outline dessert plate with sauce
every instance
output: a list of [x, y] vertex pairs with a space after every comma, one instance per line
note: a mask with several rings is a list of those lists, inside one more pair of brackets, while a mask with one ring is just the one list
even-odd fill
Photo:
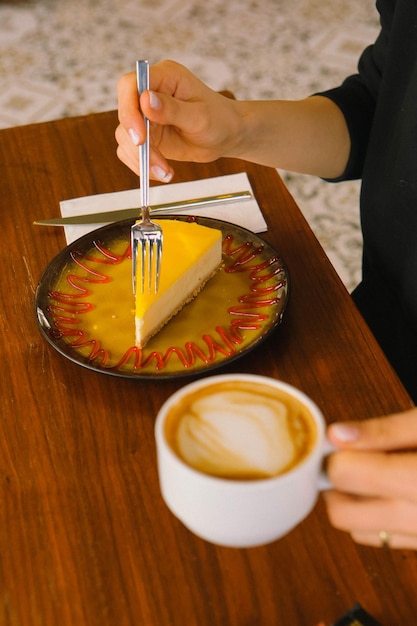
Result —
[[130, 228], [134, 220], [117, 222], [88, 233], [65, 248], [48, 265], [39, 281], [35, 297], [35, 311], [39, 327], [46, 340], [62, 355], [81, 366], [103, 373], [122, 377], [159, 379], [196, 375], [221, 366], [244, 355], [262, 342], [282, 320], [289, 296], [289, 276], [284, 262], [270, 246], [255, 234], [234, 224], [211, 218], [169, 215], [158, 219], [175, 219], [196, 221], [200, 224], [222, 230], [223, 241], [223, 266], [193, 301], [188, 304], [174, 317], [141, 350], [135, 346], [135, 304], [131, 285]]

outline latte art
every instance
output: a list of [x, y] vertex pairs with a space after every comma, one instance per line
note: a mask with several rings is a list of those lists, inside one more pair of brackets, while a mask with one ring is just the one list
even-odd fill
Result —
[[174, 450], [187, 464], [204, 473], [228, 478], [243, 479], [267, 478], [283, 473], [299, 462], [308, 452], [314, 440], [314, 426], [306, 408], [292, 397], [262, 385], [253, 385], [249, 388], [242, 388], [241, 383], [221, 383], [196, 392], [184, 398], [182, 403], [173, 408], [166, 424], [167, 437]]

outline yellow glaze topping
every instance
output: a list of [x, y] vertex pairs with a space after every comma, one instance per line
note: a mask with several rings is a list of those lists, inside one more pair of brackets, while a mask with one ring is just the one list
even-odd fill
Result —
[[[221, 241], [222, 235], [220, 230], [200, 225], [194, 222], [187, 222], [172, 220], [165, 220], [159, 223], [163, 229], [163, 249], [160, 280], [158, 294], [137, 291], [136, 304], [136, 317], [141, 318], [151, 305], [159, 298], [190, 268], [209, 251], [216, 241]], [[141, 277], [141, 261], [139, 256], [137, 276]]]
[[[167, 325], [154, 335], [144, 350], [135, 347], [135, 298], [132, 292], [129, 232], [106, 243], [94, 239], [91, 249], [72, 253], [51, 287], [48, 303], [54, 337], [59, 337], [79, 355], [103, 367], [121, 371], [153, 373], [174, 374], [206, 364], [220, 363], [245, 350], [270, 326], [273, 315], [282, 310], [285, 300], [286, 278], [279, 258], [272, 258], [256, 240], [242, 238], [239, 232], [226, 234], [219, 231], [219, 240], [223, 239], [223, 266], [206, 284], [202, 293], [185, 307]], [[188, 244], [178, 243], [174, 236], [175, 261], [189, 257], [180, 250], [196, 240], [188, 236]], [[200, 231], [194, 222], [188, 222], [192, 232]], [[168, 220], [160, 221], [166, 233]], [[209, 250], [205, 255], [214, 257]], [[195, 265], [206, 266], [202, 261]], [[217, 232], [206, 227], [212, 234]], [[162, 298], [154, 304], [161, 304]]]

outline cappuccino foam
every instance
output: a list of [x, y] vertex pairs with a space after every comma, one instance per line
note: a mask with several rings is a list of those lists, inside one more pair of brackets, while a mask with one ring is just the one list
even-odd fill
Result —
[[182, 398], [176, 406], [172, 407], [166, 421], [166, 436], [171, 446], [182, 460], [199, 471], [216, 476], [239, 479], [251, 479], [272, 477], [289, 470], [307, 455], [315, 440], [315, 424], [307, 408], [298, 400], [284, 391], [261, 384], [245, 384], [240, 381], [227, 381], [197, 390]]

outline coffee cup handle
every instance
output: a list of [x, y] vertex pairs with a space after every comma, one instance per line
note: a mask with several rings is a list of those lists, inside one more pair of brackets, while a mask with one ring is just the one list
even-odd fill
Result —
[[[332, 489], [333, 487], [332, 483], [331, 483], [325, 470], [323, 469], [319, 472], [318, 483], [318, 487], [319, 491], [324, 491]], [[332, 444], [325, 438], [323, 449], [323, 458], [335, 452], [339, 449]]]

